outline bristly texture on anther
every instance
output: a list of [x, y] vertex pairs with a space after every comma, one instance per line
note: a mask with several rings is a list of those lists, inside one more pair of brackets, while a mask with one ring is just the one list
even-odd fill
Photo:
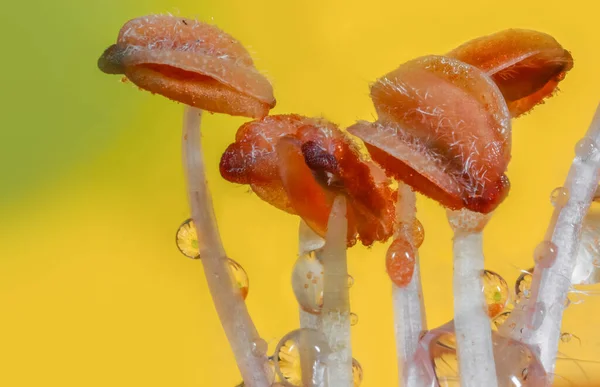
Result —
[[348, 234], [348, 245], [353, 245], [358, 238], [367, 247], [377, 241], [385, 241], [392, 235], [396, 194], [390, 187], [390, 181], [382, 170], [372, 162], [363, 158], [354, 143], [335, 125], [323, 119], [310, 118], [297, 115], [277, 115], [244, 124], [236, 133], [236, 141], [228, 147], [221, 158], [220, 167], [221, 174], [226, 180], [241, 184], [249, 184], [257, 195], [272, 205], [289, 213], [299, 215], [318, 235], [325, 237], [328, 218], [336, 195], [344, 195], [347, 200]]
[[477, 212], [487, 213], [495, 209], [508, 193], [509, 183], [505, 173], [510, 158], [511, 144], [511, 126], [509, 112], [501, 93], [491, 78], [479, 69], [457, 60], [440, 56], [426, 56], [406, 63], [377, 81], [371, 88], [371, 95], [379, 118], [376, 123], [359, 122], [347, 130], [362, 139], [374, 160], [384, 167], [387, 173], [451, 209], [467, 209]]
[[458, 59], [477, 67], [490, 75], [499, 88], [507, 102], [508, 108], [514, 118], [530, 110], [536, 105], [542, 103], [544, 99], [553, 95], [559, 83], [573, 66], [573, 59], [570, 53], [566, 50], [550, 35], [536, 31], [520, 29], [509, 29], [475, 39], [468, 42], [449, 52], [446, 56]]
[[275, 104], [272, 87], [268, 80], [256, 70], [249, 54], [241, 43], [215, 26], [195, 20], [172, 16], [151, 15], [134, 19], [126, 23], [120, 31], [116, 44], [109, 47], [99, 59], [98, 66], [103, 72], [111, 74], [123, 74], [140, 88], [163, 95], [173, 100], [208, 111], [259, 118], [264, 117]]

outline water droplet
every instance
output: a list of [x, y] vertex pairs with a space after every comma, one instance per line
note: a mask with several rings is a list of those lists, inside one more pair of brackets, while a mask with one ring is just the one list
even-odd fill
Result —
[[351, 288], [354, 284], [355, 280], [354, 279], [351, 275], [348, 275], [348, 288]]
[[267, 356], [266, 355], [266, 354], [268, 350], [268, 346], [267, 342], [263, 339], [261, 338], [257, 338], [259, 339], [254, 340], [251, 345], [252, 345], [251, 350], [253, 355], [257, 357]]
[[539, 267], [544, 268], [548, 268], [552, 266], [555, 262], [558, 250], [557, 246], [553, 242], [549, 241], [543, 241], [535, 248], [534, 255], [534, 260]]
[[[302, 328], [291, 332], [285, 335], [278, 344], [275, 350], [275, 371], [278, 377], [288, 386], [301, 387], [308, 384], [325, 380], [326, 374], [325, 363], [330, 351], [326, 338], [321, 332], [313, 329]], [[304, 383], [302, 369], [303, 366], [308, 366], [312, 371], [304, 374], [311, 374], [312, 381]], [[315, 385], [322, 385], [318, 383]]]
[[497, 331], [507, 320], [511, 313], [511, 311], [506, 311], [497, 315], [492, 321], [492, 328]]
[[399, 287], [404, 287], [410, 283], [413, 275], [415, 264], [415, 257], [412, 245], [405, 239], [401, 237], [395, 239], [389, 247], [386, 254], [386, 266], [387, 272], [392, 282]]
[[585, 137], [578, 141], [576, 145], [575, 151], [576, 155], [583, 159], [585, 161], [589, 159], [597, 150], [597, 144], [593, 140], [588, 137]]
[[497, 315], [504, 309], [508, 301], [509, 292], [507, 283], [500, 275], [492, 271], [484, 270], [482, 274], [482, 282], [483, 286], [482, 290], [486, 301], [488, 314], [491, 318]]
[[243, 267], [238, 263], [232, 259], [228, 259], [229, 268], [233, 278], [234, 284], [239, 290], [241, 294], [243, 299], [245, 300], [248, 294], [249, 290], [249, 279], [247, 274]]
[[352, 370], [354, 387], [358, 387], [361, 385], [363, 378], [363, 371], [362, 367], [359, 362], [355, 359], [353, 357], [352, 362]]
[[320, 314], [323, 304], [323, 265], [314, 255], [306, 254], [299, 257], [295, 264], [292, 274], [292, 288], [297, 301], [300, 307], [306, 312], [314, 314]]
[[542, 324], [545, 318], [546, 314], [546, 305], [542, 302], [538, 302], [532, 305], [528, 311], [528, 315], [529, 319], [528, 324], [528, 328], [532, 330], [537, 330]]
[[518, 303], [524, 299], [529, 299], [531, 295], [531, 286], [532, 280], [533, 268], [528, 269], [530, 270], [523, 271], [517, 279], [515, 283], [515, 293], [517, 298], [516, 301]]
[[568, 188], [564, 187], [556, 187], [552, 192], [550, 198], [551, 202], [554, 207], [564, 207], [567, 203], [569, 199], [570, 196]]
[[358, 323], [358, 315], [354, 313], [350, 313], [350, 325], [353, 326], [357, 325]]
[[416, 218], [414, 219], [412, 230], [412, 234], [414, 246], [415, 248], [419, 248], [422, 244], [424, 240], [424, 234], [425, 232], [423, 226], [420, 221]]
[[560, 339], [563, 343], [567, 343], [571, 342], [574, 337], [579, 343], [581, 346], [581, 339], [577, 336], [573, 334], [566, 332], [562, 333], [561, 332]]
[[195, 259], [200, 259], [198, 242], [196, 228], [191, 218], [183, 222], [179, 227], [176, 234], [176, 243], [178, 248], [181, 253], [187, 257]]

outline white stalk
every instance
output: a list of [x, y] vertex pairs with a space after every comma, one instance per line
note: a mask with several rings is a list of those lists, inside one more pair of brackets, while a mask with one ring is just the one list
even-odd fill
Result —
[[490, 323], [483, 292], [481, 274], [484, 269], [484, 261], [482, 241], [482, 231], [489, 217], [465, 210], [454, 212], [448, 210], [448, 218], [454, 231], [453, 247], [454, 261], [454, 276], [453, 280], [454, 296], [454, 318], [461, 387], [497, 387], [497, 383]]
[[[323, 247], [325, 243], [324, 239], [317, 234], [301, 219], [299, 226], [299, 246], [298, 251], [299, 259], [305, 255], [314, 251], [318, 258], [320, 259], [321, 252], [318, 250]], [[305, 311], [301, 308], [299, 308], [300, 326], [302, 328], [309, 328], [321, 331], [322, 325], [321, 315], [312, 314]]]
[[[415, 266], [412, 278], [407, 287], [399, 287], [393, 284], [392, 293], [398, 367], [400, 386], [409, 387], [424, 387], [426, 383], [421, 371], [415, 361], [415, 354], [417, 350], [421, 332], [426, 329], [426, 322], [421, 283], [418, 250], [414, 248]], [[396, 209], [396, 234], [402, 233], [404, 237], [408, 238], [411, 245], [415, 245], [412, 233], [412, 226], [415, 220], [416, 212], [416, 195], [409, 186], [400, 181], [398, 191], [398, 201]], [[404, 230], [400, 229], [402, 225]]]
[[[516, 323], [508, 334], [538, 348], [540, 359], [548, 375], [553, 374], [561, 330], [562, 317], [567, 296], [571, 286], [571, 280], [576, 263], [583, 220], [584, 220], [597, 189], [600, 176], [600, 152], [597, 147], [600, 142], [600, 105], [585, 136], [577, 145], [576, 154], [563, 187], [568, 193], [568, 199], [564, 205], [556, 206], [546, 236], [546, 241], [550, 240], [556, 247], [556, 256], [551, 263], [539, 259], [534, 270], [531, 288], [532, 294], [522, 313], [515, 313], [507, 323]], [[553, 382], [549, 378], [548, 383]]]
[[344, 197], [340, 196], [335, 199], [329, 219], [325, 245], [322, 251], [321, 257], [324, 268], [324, 303], [322, 311], [322, 329], [328, 341], [331, 351], [327, 364], [328, 382], [328, 387], [353, 387], [349, 299], [348, 278], [346, 254], [347, 234], [346, 201]]
[[201, 260], [209, 289], [220, 320], [234, 354], [239, 369], [246, 387], [270, 387], [266, 353], [261, 353], [261, 340], [249, 314], [238, 287], [234, 286], [225, 251], [221, 241], [214, 213], [211, 195], [207, 184], [204, 163], [202, 155], [200, 126], [201, 122], [201, 110], [186, 105], [184, 114], [182, 144], [183, 148], [183, 162], [186, 174], [190, 207], [193, 221], [196, 227]]

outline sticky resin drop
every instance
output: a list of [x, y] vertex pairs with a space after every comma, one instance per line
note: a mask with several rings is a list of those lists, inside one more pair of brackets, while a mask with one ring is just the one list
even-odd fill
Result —
[[305, 311], [312, 314], [320, 314], [323, 304], [323, 266], [314, 253], [301, 255], [297, 260], [292, 273], [292, 288], [297, 301], [300, 307]]
[[353, 357], [352, 362], [352, 370], [354, 387], [358, 387], [361, 385], [363, 378], [363, 371], [362, 367], [359, 362], [355, 359]]
[[529, 299], [531, 296], [531, 286], [532, 280], [533, 268], [528, 269], [530, 270], [523, 271], [521, 275], [517, 279], [515, 283], [515, 287], [516, 301], [518, 303], [524, 299]]
[[249, 279], [247, 274], [243, 267], [240, 264], [233, 260], [228, 258], [228, 263], [231, 274], [232, 272], [232, 277], [234, 282], [234, 286], [238, 288], [241, 294], [243, 299], [246, 299], [249, 291]]
[[508, 286], [505, 280], [498, 274], [492, 271], [484, 270], [482, 274], [483, 291], [488, 309], [488, 315], [493, 318], [499, 314], [505, 307], [508, 301], [509, 293]]
[[593, 140], [588, 137], [585, 137], [577, 142], [575, 149], [576, 155], [585, 161], [589, 159], [597, 150], [597, 144]]
[[291, 332], [285, 335], [278, 344], [275, 350], [274, 356], [275, 364], [275, 371], [281, 383], [288, 387], [300, 387], [318, 385], [322, 385], [326, 377], [326, 360], [329, 355], [330, 351], [327, 341], [323, 333], [313, 329], [303, 328]]
[[535, 247], [534, 256], [534, 260], [539, 267], [544, 268], [550, 268], [554, 263], [556, 259], [558, 251], [557, 246], [553, 242], [549, 241], [543, 241]]
[[358, 323], [358, 315], [354, 313], [350, 313], [350, 325], [353, 326], [357, 325]]
[[567, 203], [569, 199], [570, 196], [568, 188], [564, 187], [556, 187], [551, 193], [550, 199], [553, 206], [557, 208], [559, 208], [564, 207]]
[[195, 259], [200, 259], [199, 250], [196, 228], [191, 217], [181, 224], [178, 229], [176, 235], [176, 243], [178, 248], [181, 253], [187, 257]]
[[560, 336], [560, 340], [564, 343], [568, 343], [572, 341], [572, 339], [576, 339], [579, 343], [581, 346], [581, 339], [577, 336], [573, 334], [567, 332], [563, 332]]
[[387, 272], [392, 282], [399, 287], [406, 287], [411, 280], [413, 275], [415, 264], [415, 256], [413, 247], [411, 245], [406, 239], [400, 237], [395, 239], [389, 247], [386, 254], [386, 266]]

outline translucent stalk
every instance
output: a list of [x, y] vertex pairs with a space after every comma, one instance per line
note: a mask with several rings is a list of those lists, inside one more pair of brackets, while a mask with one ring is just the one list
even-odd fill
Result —
[[576, 154], [563, 187], [568, 191], [568, 199], [564, 205], [556, 207], [546, 234], [546, 241], [550, 240], [556, 247], [556, 255], [552, 262], [547, 262], [543, 259], [536, 262], [531, 287], [532, 295], [521, 313], [515, 313], [508, 323], [514, 322], [510, 335], [538, 348], [541, 361], [548, 375], [553, 374], [560, 335], [562, 318], [566, 300], [571, 284], [571, 278], [575, 267], [583, 220], [596, 193], [600, 176], [600, 154], [598, 147], [600, 140], [600, 105], [585, 136], [576, 146]]
[[[319, 250], [324, 246], [325, 242], [318, 234], [316, 234], [301, 218], [299, 226], [299, 246], [298, 251], [299, 257], [314, 251], [318, 258], [321, 259], [321, 253]], [[322, 323], [321, 315], [317, 315], [309, 313], [300, 308], [299, 307], [300, 324], [301, 328], [312, 328], [321, 331]]]
[[321, 255], [324, 268], [324, 303], [322, 311], [322, 329], [328, 341], [331, 351], [327, 364], [328, 380], [328, 387], [353, 387], [349, 299], [348, 278], [346, 254], [347, 229], [346, 208], [346, 199], [340, 195], [335, 200], [329, 219], [325, 245]]
[[211, 196], [207, 184], [204, 163], [202, 154], [200, 129], [201, 119], [201, 110], [192, 107], [186, 106], [184, 114], [182, 143], [183, 149], [183, 162], [186, 172], [189, 200], [192, 218], [196, 227], [200, 254], [208, 286], [216, 309], [222, 325], [235, 356], [237, 364], [244, 381], [245, 387], [270, 387], [266, 353], [256, 353], [256, 343], [260, 338], [248, 312], [247, 308], [238, 288], [232, 285], [233, 281], [228, 265], [226, 254], [221, 241], [214, 213]]
[[[426, 322], [421, 283], [418, 251], [415, 247], [415, 266], [412, 278], [407, 287], [399, 287], [393, 284], [392, 293], [398, 367], [400, 386], [409, 387], [420, 387], [426, 385], [420, 369], [415, 362], [415, 354], [417, 350], [421, 332], [426, 329]], [[396, 219], [397, 223], [396, 234], [402, 233], [407, 238], [411, 245], [415, 245], [412, 233], [412, 226], [415, 220], [416, 212], [416, 196], [409, 186], [400, 182], [398, 192], [398, 201], [396, 209]], [[404, 225], [404, 230], [401, 229], [400, 225]]]
[[454, 297], [454, 316], [461, 387], [494, 387], [498, 386], [495, 368], [491, 328], [483, 292], [481, 274], [484, 268], [484, 261], [482, 241], [482, 230], [488, 220], [487, 216], [465, 210], [454, 212], [448, 210], [448, 218], [454, 231], [453, 247], [454, 261], [454, 275], [453, 279]]

